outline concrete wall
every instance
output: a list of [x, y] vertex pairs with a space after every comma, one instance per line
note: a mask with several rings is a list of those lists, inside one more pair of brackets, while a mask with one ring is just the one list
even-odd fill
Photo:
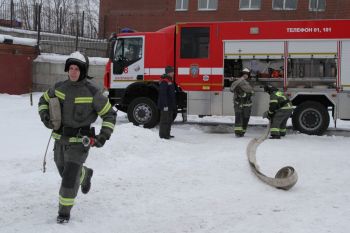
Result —
[[[33, 92], [45, 91], [50, 87], [54, 85], [56, 82], [68, 79], [67, 72], [64, 72], [64, 63], [60, 63], [38, 62], [33, 62]], [[105, 65], [95, 65], [91, 64], [89, 67], [89, 76], [94, 77], [91, 81], [96, 84], [99, 88], [103, 89], [103, 78], [105, 67]]]
[[[76, 50], [76, 37], [72, 36], [64, 35], [49, 33], [41, 32], [40, 51], [42, 53], [51, 53], [64, 54], [68, 55]], [[91, 39], [79, 37], [78, 44], [78, 50], [91, 57], [107, 57], [107, 52], [108, 43], [106, 40], [98, 39]], [[0, 34], [10, 35], [15, 37], [37, 39], [37, 32], [33, 31], [23, 30], [19, 30], [7, 28], [0, 28]]]

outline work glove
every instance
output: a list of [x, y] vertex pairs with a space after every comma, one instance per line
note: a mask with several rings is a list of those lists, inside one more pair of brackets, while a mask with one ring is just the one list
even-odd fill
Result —
[[265, 111], [263, 114], [262, 118], [264, 119], [268, 118], [268, 111]]
[[272, 120], [274, 114], [272, 113], [268, 113], [267, 119], [268, 118], [270, 120]]
[[48, 129], [53, 129], [53, 124], [51, 123], [49, 114], [47, 112], [43, 112], [40, 116], [41, 116], [41, 120]]
[[99, 148], [103, 147], [105, 143], [107, 138], [106, 137], [105, 135], [101, 134], [100, 134], [95, 137], [94, 146], [98, 148]]
[[168, 107], [164, 107], [163, 111], [168, 111]]

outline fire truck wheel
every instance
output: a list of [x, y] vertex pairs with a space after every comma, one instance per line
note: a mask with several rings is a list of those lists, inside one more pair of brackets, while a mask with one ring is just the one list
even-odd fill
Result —
[[294, 111], [292, 118], [292, 123], [295, 129], [303, 133], [311, 135], [322, 135], [327, 129], [329, 125], [330, 119], [329, 114], [326, 107], [320, 103], [315, 101], [307, 101], [299, 105], [298, 105]]
[[146, 128], [152, 128], [159, 123], [159, 112], [156, 105], [154, 101], [153, 102], [150, 98], [144, 97], [138, 97], [133, 100], [129, 105], [127, 110], [127, 114], [129, 121], [133, 123], [135, 125], [143, 125], [145, 129]]

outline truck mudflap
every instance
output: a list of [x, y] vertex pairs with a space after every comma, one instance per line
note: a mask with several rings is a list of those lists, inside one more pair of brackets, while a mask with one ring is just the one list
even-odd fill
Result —
[[268, 137], [270, 130], [270, 124], [268, 124], [266, 131], [259, 138], [255, 138], [250, 141], [247, 147], [246, 151], [249, 163], [252, 170], [257, 176], [261, 180], [271, 186], [275, 187], [279, 189], [288, 190], [290, 189], [297, 183], [298, 177], [297, 173], [293, 167], [287, 166], [282, 168], [276, 173], [275, 178], [269, 177], [262, 173], [259, 168], [257, 164], [256, 157], [256, 151], [258, 146]]

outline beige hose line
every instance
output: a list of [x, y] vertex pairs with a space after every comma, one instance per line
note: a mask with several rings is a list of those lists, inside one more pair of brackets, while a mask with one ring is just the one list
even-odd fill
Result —
[[269, 123], [265, 133], [258, 138], [256, 138], [252, 139], [249, 143], [246, 151], [250, 166], [252, 170], [257, 176], [260, 179], [264, 182], [271, 186], [281, 189], [285, 190], [289, 190], [291, 188], [297, 183], [298, 177], [297, 173], [293, 167], [289, 166], [284, 167], [282, 168], [276, 173], [275, 178], [269, 177], [265, 175], [260, 171], [256, 161], [256, 151], [258, 146], [268, 137], [270, 129], [270, 125]]

